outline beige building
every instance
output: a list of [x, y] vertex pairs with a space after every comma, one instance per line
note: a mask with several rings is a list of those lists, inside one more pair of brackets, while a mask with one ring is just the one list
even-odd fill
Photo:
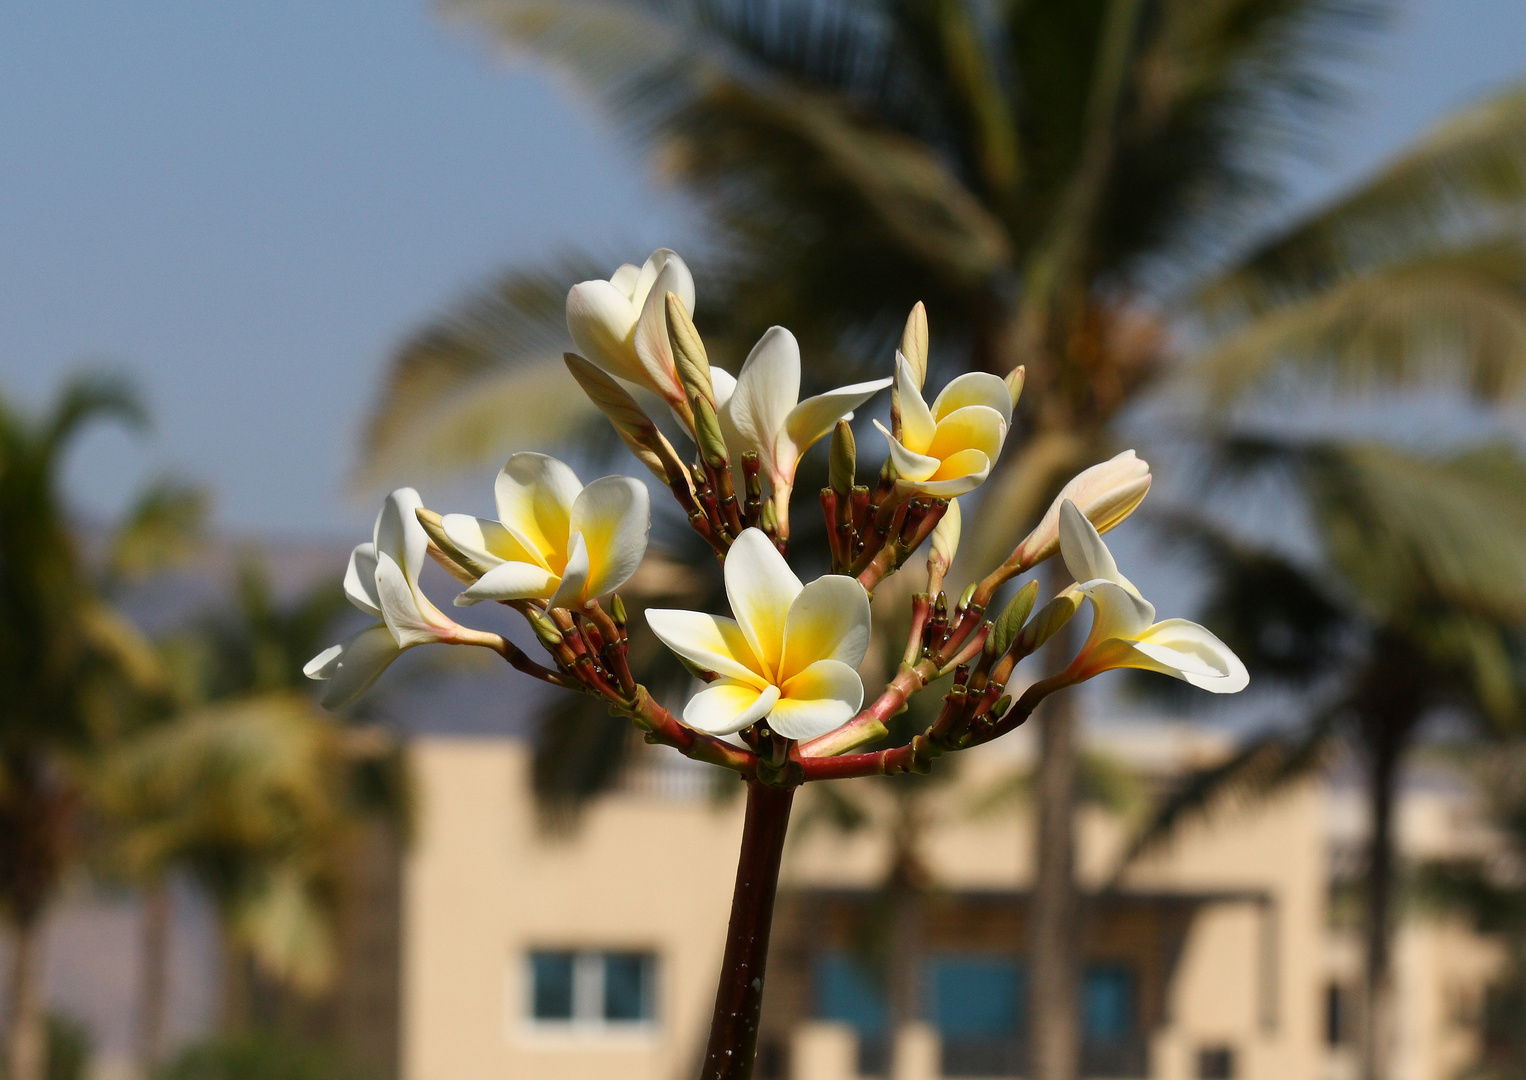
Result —
[[[405, 1080], [682, 1080], [697, 1068], [714, 991], [741, 824], [742, 800], [717, 795], [711, 772], [662, 750], [645, 751], [619, 792], [596, 803], [575, 833], [551, 836], [539, 825], [528, 785], [528, 747], [517, 740], [430, 737], [414, 744], [422, 816], [403, 882], [402, 1073]], [[1327, 910], [1332, 878], [1361, 836], [1360, 801], [1322, 780], [1288, 790], [1272, 801], [1224, 808], [1137, 864], [1104, 892], [1128, 832], [1100, 808], [1082, 813], [1082, 876], [1097, 894], [1088, 906], [1082, 1009], [1087, 1076], [1204, 1080], [1340, 1080], [1351, 1075], [1350, 1006], [1359, 957], [1353, 932], [1333, 926]], [[1019, 736], [961, 757], [953, 782], [927, 787], [917, 803], [931, 888], [914, 918], [916, 1022], [892, 1032], [887, 995], [863, 942], [884, 912], [882, 887], [891, 855], [884, 828], [849, 832], [816, 824], [810, 787], [801, 795], [784, 867], [763, 1022], [759, 1075], [770, 1080], [836, 1080], [893, 1074], [895, 1080], [1021, 1075], [1025, 1068], [1023, 922], [1032, 858], [1022, 802], [979, 810], [1031, 760], [1030, 742]], [[1449, 1080], [1474, 1052], [1479, 1001], [1494, 958], [1489, 946], [1457, 926], [1414, 922], [1398, 944], [1402, 1080]], [[1226, 753], [1225, 741], [1186, 725], [1113, 728], [1097, 745], [1148, 776], [1163, 778]], [[1455, 789], [1407, 796], [1401, 834], [1409, 851], [1451, 850], [1482, 835]], [[890, 805], [886, 783], [855, 781], [852, 791]]]

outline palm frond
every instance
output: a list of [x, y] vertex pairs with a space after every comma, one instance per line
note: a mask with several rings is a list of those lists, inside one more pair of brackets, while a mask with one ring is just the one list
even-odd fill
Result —
[[1445, 386], [1479, 400], [1496, 401], [1519, 396], [1526, 387], [1526, 237], [1511, 234], [1467, 244], [1425, 250], [1330, 281], [1325, 287], [1261, 311], [1213, 344], [1191, 366], [1191, 376], [1205, 385], [1218, 406], [1277, 376], [1318, 380], [1346, 390], [1369, 390], [1418, 385]]
[[1355, 190], [1261, 246], [1201, 292], [1204, 305], [1213, 310], [1263, 309], [1335, 281], [1352, 270], [1389, 259], [1416, 245], [1429, 247], [1457, 230], [1501, 220], [1518, 220], [1526, 200], [1526, 84], [1515, 84], [1447, 118]]
[[108, 372], [89, 372], [77, 376], [66, 383], [60, 393], [51, 416], [47, 418], [42, 434], [42, 445], [50, 456], [76, 435], [83, 425], [101, 419], [113, 419], [134, 430], [141, 430], [149, 426], [149, 416], [130, 380], [120, 375]]
[[108, 579], [126, 582], [136, 581], [194, 555], [204, 543], [210, 497], [205, 488], [163, 477], [146, 489], [113, 534], [106, 560]]

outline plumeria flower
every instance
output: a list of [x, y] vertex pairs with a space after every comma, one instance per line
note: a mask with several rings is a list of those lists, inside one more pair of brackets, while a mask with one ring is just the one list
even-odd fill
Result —
[[650, 627], [669, 648], [693, 665], [721, 676], [688, 701], [684, 721], [698, 730], [717, 735], [735, 733], [766, 717], [772, 730], [790, 739], [809, 739], [839, 727], [857, 714], [865, 690], [856, 670], [870, 643], [869, 596], [855, 578], [830, 574], [803, 585], [763, 531], [752, 527], [743, 531], [727, 554], [724, 571], [726, 590], [735, 619], [684, 610], [659, 609], [646, 612]]
[[1072, 588], [1092, 601], [1095, 616], [1088, 638], [1065, 674], [1071, 682], [1077, 682], [1109, 669], [1129, 667], [1160, 672], [1217, 694], [1242, 691], [1250, 680], [1245, 666], [1227, 646], [1203, 626], [1180, 618], [1155, 623], [1155, 609], [1120, 572], [1097, 530], [1073, 501], [1067, 500], [1060, 507], [1059, 541], [1065, 564], [1078, 583]]
[[431, 642], [455, 642], [471, 634], [441, 613], [419, 587], [419, 576], [426, 558], [429, 541], [414, 512], [423, 504], [413, 488], [400, 488], [387, 498], [374, 526], [373, 541], [353, 549], [344, 579], [345, 594], [354, 607], [380, 620], [320, 653], [303, 668], [310, 679], [329, 681], [322, 703], [330, 709], [352, 703], [367, 691], [385, 669], [405, 649]]
[[459, 607], [487, 600], [541, 600], [553, 607], [579, 608], [590, 599], [611, 592], [629, 579], [644, 557], [650, 526], [649, 492], [643, 483], [627, 476], [606, 476], [584, 487], [570, 467], [555, 458], [536, 453], [519, 453], [510, 458], [495, 482], [498, 521], [461, 514], [445, 515], [441, 524], [450, 542], [487, 572], [455, 599]]
[[1099, 533], [1105, 533], [1126, 519], [1141, 502], [1150, 489], [1152, 478], [1149, 465], [1131, 449], [1122, 452], [1107, 461], [1093, 465], [1071, 479], [1055, 498], [1041, 521], [1019, 546], [1013, 557], [1024, 566], [1032, 566], [1052, 556], [1059, 549], [1061, 508], [1066, 501], [1074, 502]]
[[892, 382], [888, 379], [857, 383], [800, 401], [801, 362], [798, 342], [789, 330], [776, 326], [768, 330], [750, 352], [737, 378], [714, 366], [710, 370], [722, 431], [735, 462], [745, 450], [758, 452], [761, 470], [771, 487], [782, 535], [788, 535], [788, 504], [798, 464], [805, 451], [831, 431], [839, 419], [851, 418], [853, 410]]
[[612, 375], [647, 388], [663, 399], [683, 418], [690, 417], [690, 407], [675, 368], [667, 326], [665, 295], [673, 292], [692, 315], [696, 294], [692, 276], [684, 261], [670, 249], [659, 249], [640, 267], [623, 264], [609, 280], [589, 280], [573, 286], [566, 301], [567, 326], [580, 353]]
[[900, 480], [909, 490], [946, 499], [966, 493], [983, 483], [1002, 448], [1012, 417], [1013, 404], [1011, 392], [1003, 379], [985, 372], [969, 372], [948, 383], [929, 409], [906, 357], [897, 351], [897, 390], [901, 408], [901, 436], [899, 440], [876, 419], [875, 423], [888, 440], [890, 455]]

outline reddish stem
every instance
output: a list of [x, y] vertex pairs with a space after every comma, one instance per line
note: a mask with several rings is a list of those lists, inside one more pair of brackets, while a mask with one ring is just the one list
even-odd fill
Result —
[[794, 792], [793, 787], [773, 787], [754, 780], [748, 782], [746, 816], [723, 961], [709, 1037], [700, 1080], [748, 1080], [752, 1076], [756, 1052], [770, 930], [785, 839]]

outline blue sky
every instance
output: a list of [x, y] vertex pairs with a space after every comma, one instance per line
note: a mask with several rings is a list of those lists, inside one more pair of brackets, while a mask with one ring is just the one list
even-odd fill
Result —
[[[166, 468], [213, 485], [221, 524], [240, 533], [328, 536], [364, 529], [373, 511], [345, 494], [359, 424], [390, 349], [419, 322], [498, 268], [574, 242], [639, 258], [653, 247], [691, 235], [680, 199], [655, 187], [641, 162], [559, 79], [496, 55], [469, 28], [443, 24], [422, 0], [274, 0], [242, 5], [176, 0], [13, 0], [0, 9], [0, 391], [29, 403], [43, 402], [65, 373], [89, 363], [114, 365], [138, 379], [158, 421], [147, 440], [103, 431], [82, 443], [70, 464], [69, 487], [80, 507], [96, 517], [113, 513], [142, 478]], [[1526, 69], [1526, 10], [1519, 0], [1411, 0], [1362, 72], [1357, 99], [1333, 126], [1329, 156], [1290, 177], [1301, 199], [1316, 199], [1359, 175], [1447, 109]]]

